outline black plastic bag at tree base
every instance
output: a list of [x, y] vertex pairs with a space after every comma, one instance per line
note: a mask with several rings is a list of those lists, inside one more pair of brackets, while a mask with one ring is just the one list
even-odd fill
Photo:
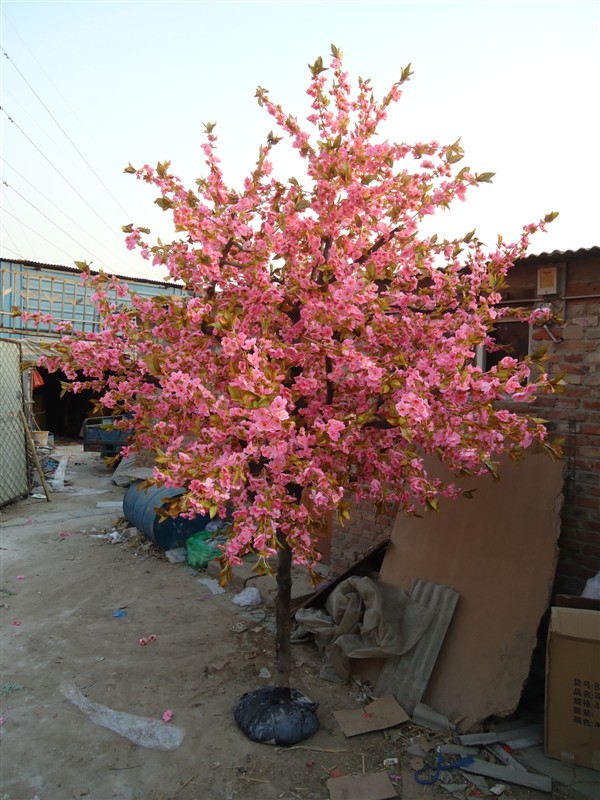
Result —
[[316, 712], [318, 705], [297, 689], [284, 687], [265, 687], [242, 695], [234, 710], [234, 717], [238, 726], [247, 737], [256, 742], [288, 746], [309, 738], [319, 729], [320, 725]]

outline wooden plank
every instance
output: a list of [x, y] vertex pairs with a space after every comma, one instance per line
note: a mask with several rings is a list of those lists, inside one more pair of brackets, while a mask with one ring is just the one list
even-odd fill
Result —
[[50, 493], [37, 453], [33, 439], [23, 411], [24, 410], [20, 409], [20, 416], [29, 449], [38, 473], [47, 501], [51, 503]]

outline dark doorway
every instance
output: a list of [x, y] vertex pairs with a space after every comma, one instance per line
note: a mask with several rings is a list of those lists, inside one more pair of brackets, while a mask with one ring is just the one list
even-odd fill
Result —
[[82, 427], [84, 419], [93, 415], [93, 403], [100, 396], [88, 389], [76, 394], [67, 391], [61, 398], [62, 387], [60, 382], [67, 382], [66, 376], [61, 372], [50, 373], [42, 367], [38, 367], [38, 371], [44, 381], [43, 385], [33, 390], [33, 410], [38, 429], [51, 431], [54, 435], [70, 439], [77, 439], [82, 438]]

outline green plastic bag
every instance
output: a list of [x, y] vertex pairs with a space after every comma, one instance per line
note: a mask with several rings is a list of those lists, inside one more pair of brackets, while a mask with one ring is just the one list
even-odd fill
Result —
[[189, 566], [198, 569], [204, 569], [210, 561], [220, 556], [222, 550], [207, 543], [207, 540], [213, 537], [215, 533], [208, 531], [202, 531], [190, 536], [186, 541], [187, 559]]

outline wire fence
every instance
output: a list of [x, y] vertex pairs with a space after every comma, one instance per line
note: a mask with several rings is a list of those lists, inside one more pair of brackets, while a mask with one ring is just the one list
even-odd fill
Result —
[[21, 361], [20, 343], [0, 339], [0, 507], [28, 493], [28, 479], [27, 448], [21, 415], [23, 407], [23, 392], [20, 365]]

